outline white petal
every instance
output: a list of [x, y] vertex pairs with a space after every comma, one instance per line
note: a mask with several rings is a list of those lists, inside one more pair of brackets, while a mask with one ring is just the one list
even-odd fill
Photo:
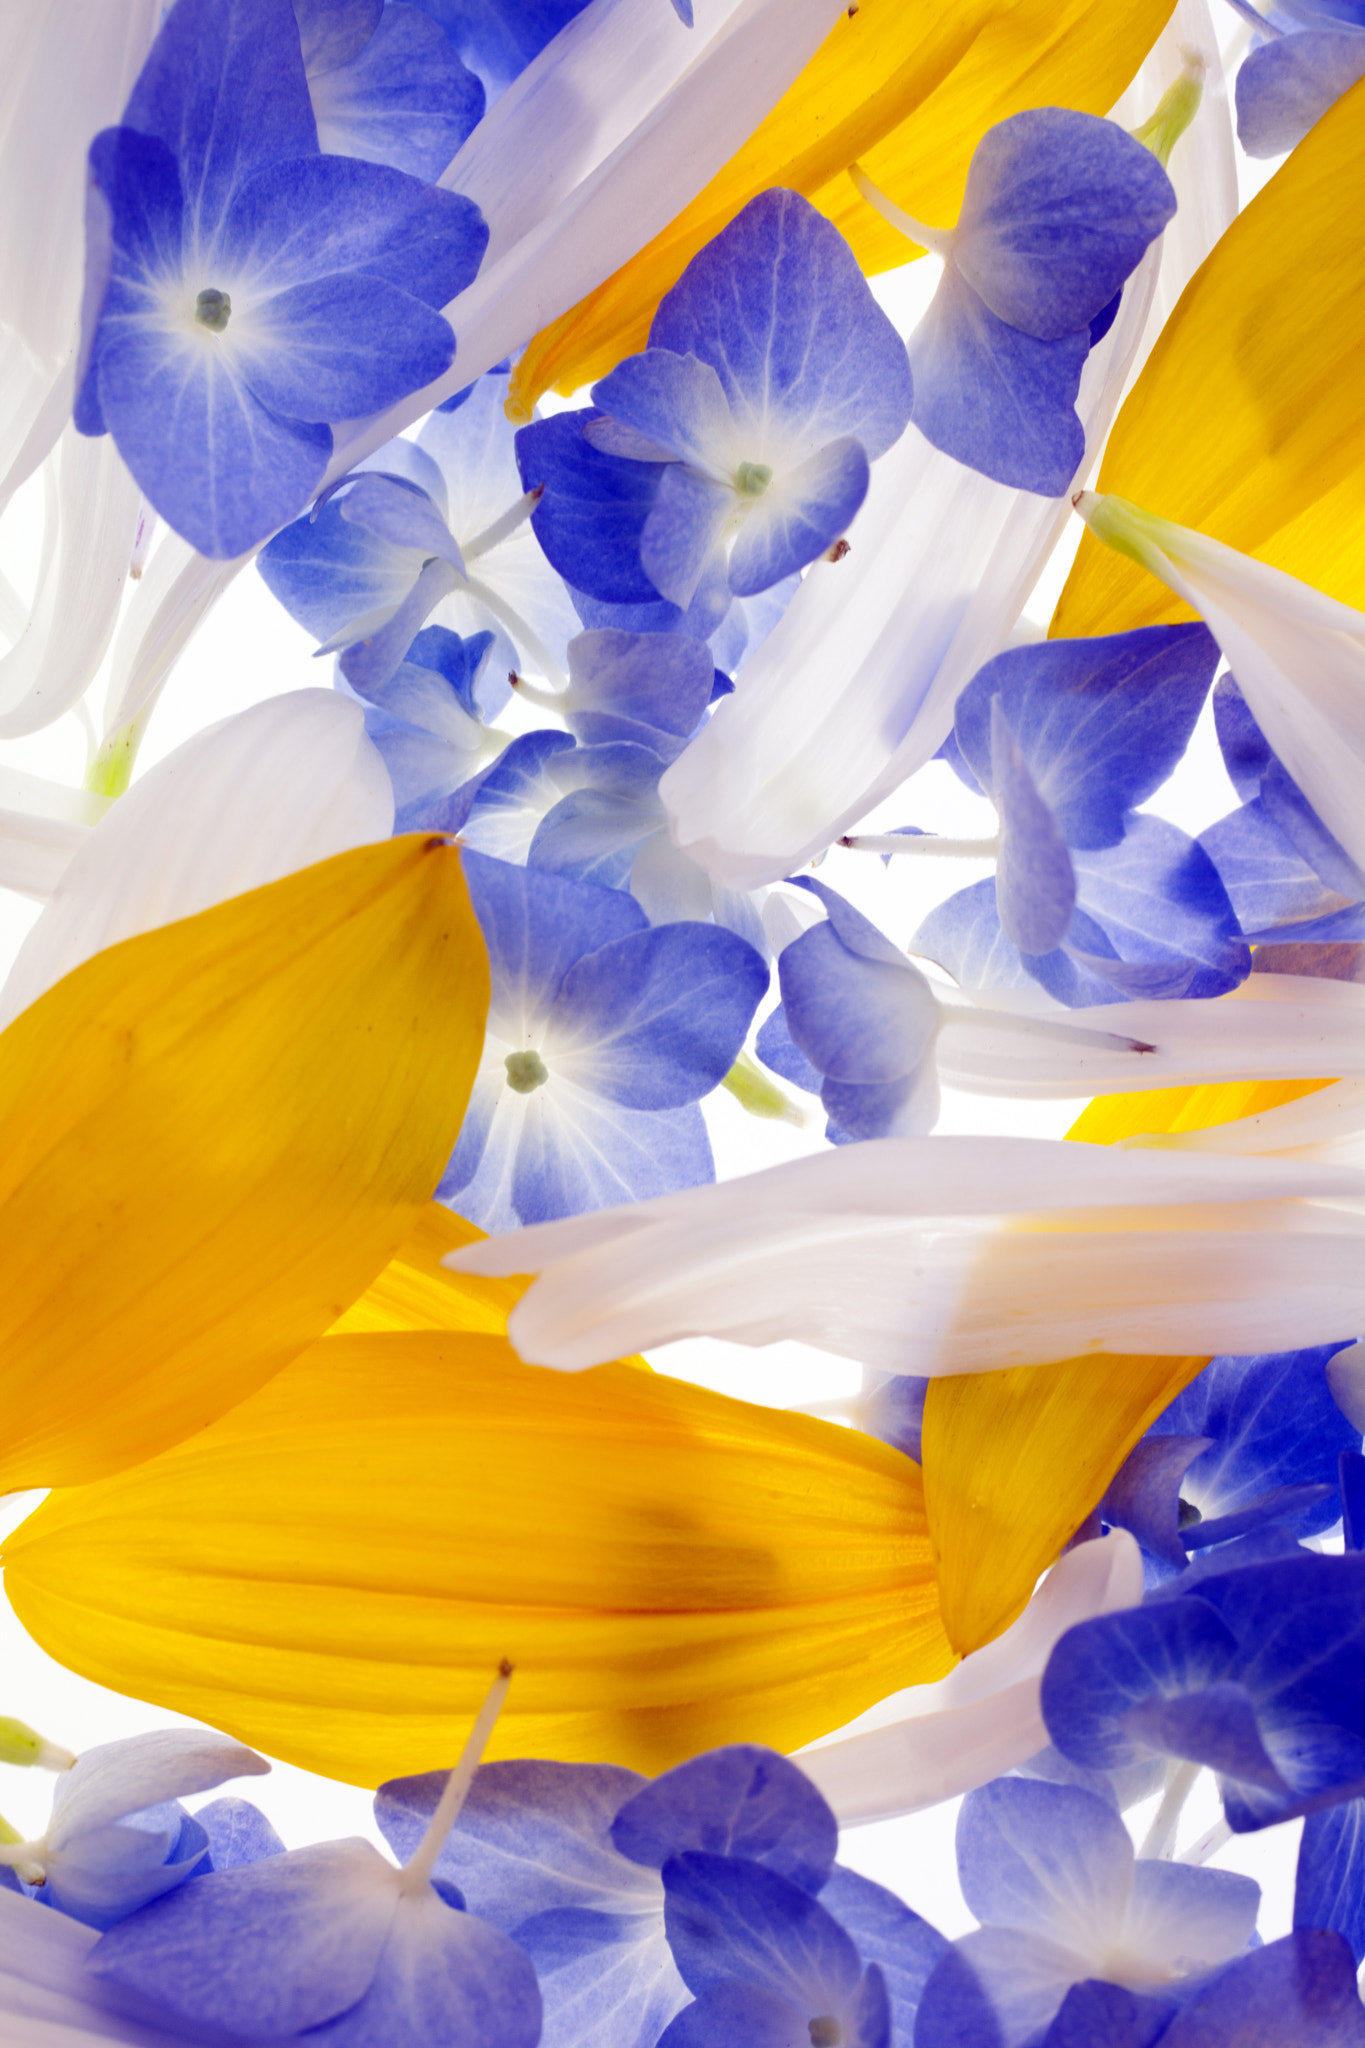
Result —
[[[993, 1029], [987, 1004], [954, 1006], [938, 1042], [938, 1069], [944, 1084], [967, 1091], [1032, 1099], [1056, 1099], [1202, 1083], [1365, 1075], [1365, 987], [1307, 977], [1254, 975], [1234, 993], [1218, 999], [1117, 1004], [1046, 1014], [1060, 1029], [1055, 1037], [1027, 1035], [1011, 1027], [1007, 1010]], [[1067, 1040], [1060, 1032], [1068, 1024], [1080, 1030], [1130, 1037], [1154, 1048], [1138, 1054], [1117, 1043], [1110, 1049]]]
[[1039, 1705], [1040, 1677], [1053, 1645], [1068, 1628], [1093, 1616], [1140, 1603], [1143, 1590], [1142, 1554], [1127, 1531], [1118, 1530], [1069, 1551], [1049, 1573], [1020, 1618], [991, 1644], [967, 1656], [944, 1681], [901, 1691], [800, 1755], [802, 1768], [830, 1803], [843, 1826], [873, 1821], [915, 1811], [983, 1784], [1038, 1753], [1049, 1741]]
[[1330, 1341], [1365, 1322], [1365, 1214], [1308, 1200], [1365, 1198], [1365, 1176], [1333, 1165], [1105, 1148], [1014, 1138], [949, 1137], [872, 1140], [712, 1186], [499, 1237], [449, 1257], [456, 1270], [540, 1275], [511, 1316], [510, 1338], [527, 1361], [574, 1370], [689, 1335], [723, 1335], [754, 1346], [793, 1337], [882, 1370], [924, 1374], [988, 1370], [1098, 1352], [1248, 1352]]
[[120, 624], [114, 647], [105, 719], [106, 735], [118, 730], [156, 699], [192, 636], [218, 598], [252, 558], [248, 555], [232, 561], [208, 560], [177, 535], [167, 532], [161, 539]]
[[99, 1937], [98, 1931], [13, 1891], [0, 1890], [0, 2048], [105, 2048], [105, 2044], [123, 2044], [123, 2048], [197, 2048], [192, 2036], [126, 2018], [120, 2010], [118, 1997], [84, 1974], [83, 1965]]
[[47, 1839], [54, 1851], [70, 1844], [79, 1833], [95, 1830], [146, 1807], [214, 1788], [230, 1778], [268, 1773], [270, 1765], [254, 1751], [229, 1738], [198, 1727], [164, 1729], [84, 1750], [73, 1767], [57, 1779]]
[[326, 690], [304, 690], [271, 699], [196, 735], [146, 774], [110, 810], [72, 859], [51, 901], [24, 942], [0, 997], [0, 1024], [5, 1024], [72, 968], [106, 946], [203, 909], [354, 846], [385, 837], [392, 830], [393, 794], [381, 759], [365, 733], [361, 706]]
[[49, 525], [37, 590], [25, 630], [0, 661], [0, 738], [35, 732], [68, 711], [90, 685], [112, 638], [129, 569], [142, 497], [110, 437], [89, 440], [68, 427], [56, 453], [57, 487], [48, 508]]

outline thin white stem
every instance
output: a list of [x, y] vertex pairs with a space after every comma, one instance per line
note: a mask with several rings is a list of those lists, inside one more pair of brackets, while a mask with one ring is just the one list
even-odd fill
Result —
[[922, 834], [854, 834], [841, 837], [837, 843], [849, 849], [883, 855], [919, 854], [963, 858], [997, 858], [999, 851], [999, 835], [983, 839], [947, 837], [926, 833]]
[[1171, 1860], [1181, 1814], [1190, 1792], [1203, 1766], [1192, 1762], [1181, 1762], [1171, 1770], [1163, 1795], [1146, 1837], [1138, 1851], [1139, 1860]]
[[547, 680], [558, 689], [568, 691], [568, 679], [533, 630], [514, 608], [482, 581], [471, 577], [466, 580], [466, 590], [481, 602], [508, 630], [540, 667]]
[[504, 1702], [514, 1667], [504, 1658], [456, 1764], [450, 1773], [424, 1837], [402, 1872], [400, 1889], [405, 1896], [421, 1895], [429, 1883], [434, 1866], [461, 1809]]
[[529, 702], [563, 716], [565, 703], [565, 693], [545, 690], [529, 682], [514, 671], [509, 679], [518, 694]]
[[460, 548], [466, 562], [476, 559], [488, 552], [515, 531], [529, 518], [543, 496], [544, 486], [540, 485], [525, 494], [471, 541]]
[[1049, 1016], [1039, 1016], [982, 1007], [978, 1008], [954, 1002], [942, 1004], [942, 1025], [997, 1030], [1019, 1035], [1042, 1037], [1105, 1050], [1127, 1050], [1140, 1055], [1158, 1050], [1153, 1044], [1123, 1035], [1074, 1026]]
[[944, 258], [950, 254], [954, 239], [954, 231], [934, 229], [918, 221], [895, 203], [869, 178], [857, 163], [848, 167], [848, 174], [859, 194], [886, 220], [911, 242]]
[[1221, 1818], [1205, 1831], [1178, 1860], [1185, 1864], [1199, 1866], [1206, 1862], [1232, 1838], [1232, 1830], [1225, 1819]]

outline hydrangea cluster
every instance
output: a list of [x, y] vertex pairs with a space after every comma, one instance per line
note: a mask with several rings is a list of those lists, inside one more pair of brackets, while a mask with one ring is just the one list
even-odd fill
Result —
[[[15, 1623], [69, 1667], [180, 1717], [78, 1755], [0, 1718], [0, 1764], [55, 1775], [41, 1834], [0, 1823], [0, 2048], [1365, 2048], [1365, 637], [1359, 308], [1365, 291], [1365, 0], [1169, 0], [415, 0], [49, 0], [0, 32], [0, 746], [79, 713], [92, 743], [81, 789], [0, 760], [0, 888], [40, 903], [0, 994], [0, 1491], [41, 1496], [2, 1548]], [[776, 1349], [760, 1403], [657, 1371], [642, 1353], [689, 1338], [817, 1348], [862, 1370], [856, 1393], [797, 1408]], [[289, 1845], [237, 1786], [274, 1756], [373, 1789], [376, 1836]], [[891, 1889], [860, 1873], [856, 1828], [952, 1800], [965, 1930], [928, 1870]], [[313, 643], [315, 687], [271, 694], [231, 636], [250, 609]], [[200, 709], [192, 738], [133, 780], [138, 752], [171, 675]], [[1228, 1850], [1256, 1836], [1296, 1863], [1291, 1929]], [[712, 1137], [783, 1124], [758, 1172], [719, 1174]], [[204, 678], [225, 648], [251, 708], [215, 723]], [[1074, 1142], [1022, 1133], [1050, 1100]]]

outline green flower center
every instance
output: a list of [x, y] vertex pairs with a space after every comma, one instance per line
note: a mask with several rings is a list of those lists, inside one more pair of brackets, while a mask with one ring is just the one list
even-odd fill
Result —
[[741, 494], [753, 497], [761, 496], [772, 480], [772, 467], [760, 462], [745, 461], [740, 464], [736, 473], [736, 488]]
[[231, 312], [231, 302], [228, 294], [216, 288], [209, 287], [199, 291], [196, 301], [195, 320], [212, 331], [221, 333], [227, 327]]
[[549, 1073], [535, 1049], [524, 1049], [507, 1055], [505, 1061], [508, 1083], [511, 1089], [519, 1094], [529, 1095], [549, 1080]]

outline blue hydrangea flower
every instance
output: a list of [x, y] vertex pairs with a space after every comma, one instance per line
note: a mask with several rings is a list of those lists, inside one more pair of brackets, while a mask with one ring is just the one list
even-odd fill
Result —
[[957, 229], [945, 234], [906, 224], [944, 256], [944, 275], [928, 312], [910, 339], [915, 425], [936, 447], [1000, 483], [1054, 497], [1067, 491], [1084, 452], [1085, 436], [1074, 406], [1085, 356], [1105, 329], [1096, 320], [1115, 303], [1125, 281], [1176, 210], [1175, 192], [1157, 158], [1116, 125], [1084, 113], [1046, 107], [1018, 114], [988, 130], [973, 155]]
[[1051, 1738], [1063, 1755], [1086, 1767], [1109, 1770], [1152, 1750], [1207, 1765], [1218, 1773], [1227, 1821], [1236, 1832], [1252, 1830], [1356, 1796], [1365, 1788], [1365, 1557], [1309, 1555], [1280, 1530], [1247, 1536], [1192, 1567], [1142, 1606], [1080, 1624], [1059, 1640], [1044, 1674], [1041, 1705]]
[[568, 22], [581, 12], [588, 0], [413, 0], [415, 4], [440, 25], [468, 67], [484, 81], [491, 104]]
[[465, 875], [489, 951], [492, 991], [484, 1054], [459, 1140], [437, 1195], [483, 1228], [496, 1231], [708, 1182], [715, 1171], [699, 1103], [733, 1065], [769, 976], [762, 959], [747, 942], [721, 927], [688, 921], [652, 927], [634, 899], [617, 890], [497, 860], [471, 850], [464, 855]]
[[1226, 675], [1216, 685], [1213, 698], [1219, 747], [1242, 806], [1201, 833], [1199, 843], [1215, 864], [1247, 938], [1258, 946], [1258, 970], [1351, 975], [1365, 937], [1365, 875], [1324, 824], [1272, 751], [1232, 676]]
[[[526, 667], [560, 682], [566, 642], [580, 624], [562, 580], [546, 561], [526, 521], [531, 508], [519, 481], [500, 377], [492, 374], [477, 381], [456, 410], [432, 412], [416, 440], [386, 443], [313, 517], [300, 518], [275, 537], [257, 559], [264, 581], [287, 610], [321, 641], [320, 654], [342, 648], [341, 670], [356, 689], [369, 696], [392, 677], [428, 618], [466, 637], [489, 632], [488, 681]], [[480, 693], [489, 716], [499, 707], [486, 685]]]
[[88, 435], [109, 431], [149, 499], [167, 522], [206, 555], [238, 555], [296, 513], [322, 477], [332, 450], [331, 422], [378, 411], [440, 375], [454, 357], [455, 338], [439, 310], [477, 274], [488, 229], [473, 203], [386, 167], [321, 153], [290, 0], [176, 0], [117, 127], [96, 136], [89, 158], [107, 235], [91, 239], [88, 295], [100, 308], [78, 397], [75, 424]]
[[380, 686], [351, 692], [366, 705], [365, 728], [383, 759], [395, 792], [394, 833], [423, 829], [457, 830], [467, 813], [469, 786], [507, 744], [507, 736], [489, 730], [480, 696], [494, 636], [484, 633], [465, 640], [441, 627], [428, 627], [418, 634], [396, 672]]
[[1339, 1520], [1338, 1461], [1342, 1451], [1360, 1451], [1359, 1434], [1331, 1398], [1325, 1370], [1339, 1345], [1283, 1354], [1215, 1358], [1159, 1417], [1122, 1465], [1099, 1509], [1103, 1521], [1129, 1528], [1152, 1556], [1181, 1571], [1190, 1552], [1200, 1551], [1270, 1523], [1284, 1523], [1300, 1538], [1322, 1533]]
[[441, 24], [418, 4], [380, 0], [294, 0], [312, 106], [322, 150], [387, 165], [429, 182], [437, 180], [482, 117], [486, 98], [482, 81], [466, 68]]
[[918, 2048], [959, 2048], [958, 2008], [982, 2000], [995, 2022], [998, 2048], [1017, 2048], [1040, 2037], [1073, 1985], [1094, 1980], [1127, 1988], [1158, 2021], [1170, 2015], [1189, 1982], [1242, 1953], [1254, 1931], [1260, 1888], [1247, 1877], [1155, 1859], [1138, 1860], [1128, 1831], [1106, 1800], [1080, 1787], [1004, 1777], [966, 1795], [956, 1828], [958, 1871], [964, 1898], [982, 1926], [960, 1939], [926, 1986], [915, 2038]]
[[48, 1828], [40, 1838], [0, 1849], [0, 1866], [9, 1866], [24, 1882], [41, 1886], [35, 1895], [57, 1910], [96, 1928], [107, 1928], [154, 1899], [180, 1886], [203, 1866], [211, 1845], [205, 1827], [178, 1804], [180, 1797], [211, 1788], [232, 1777], [265, 1773], [270, 1767], [258, 1754], [227, 1738], [197, 1729], [170, 1729], [91, 1748], [57, 1778]]
[[[764, 1866], [806, 1893], [829, 1888], [866, 1927], [870, 1941], [895, 1948], [899, 1966], [892, 1983], [912, 2004], [937, 1952], [938, 1938], [883, 1889], [832, 1867], [838, 1828], [822, 1797], [791, 1761], [758, 1745], [737, 1744], [706, 1752], [650, 1781], [617, 1766], [534, 1762], [505, 1762], [481, 1768], [436, 1870], [479, 1914], [514, 1937], [536, 1961], [546, 2006], [543, 2048], [654, 2048], [669, 2021], [689, 1999], [665, 1940], [663, 1866], [689, 1849]], [[443, 1773], [388, 1783], [376, 1797], [376, 1817], [396, 1854], [409, 1854], [441, 1796]]]
[[924, 921], [911, 944], [971, 987], [1041, 984], [1056, 1000], [1075, 1006], [1142, 998], [1206, 997], [1224, 993], [1245, 979], [1251, 959], [1234, 910], [1208, 853], [1176, 827], [1135, 809], [1163, 783], [1185, 751], [1220, 656], [1211, 634], [1198, 625], [1150, 628], [1096, 640], [1052, 641], [1006, 651], [979, 671], [957, 702], [954, 753], [997, 808], [1000, 824], [996, 877], [949, 898]]
[[866, 496], [869, 464], [900, 438], [910, 412], [911, 386], [904, 348], [837, 231], [794, 192], [772, 191], [757, 196], [692, 262], [658, 307], [645, 351], [621, 364], [592, 389], [593, 408], [527, 427], [518, 435], [518, 457], [526, 488], [544, 487], [533, 522], [549, 557], [571, 585], [602, 601], [638, 605], [664, 598], [685, 611], [702, 596], [717, 624], [734, 596], [754, 596], [791, 577], [839, 538]]
[[1259, 15], [1246, 0], [1239, 0], [1239, 10], [1255, 21], [1261, 39], [1239, 68], [1235, 86], [1238, 139], [1249, 156], [1271, 158], [1295, 147], [1341, 95], [1365, 75], [1365, 8], [1356, 0], [1290, 0], [1273, 8], [1272, 19]]

